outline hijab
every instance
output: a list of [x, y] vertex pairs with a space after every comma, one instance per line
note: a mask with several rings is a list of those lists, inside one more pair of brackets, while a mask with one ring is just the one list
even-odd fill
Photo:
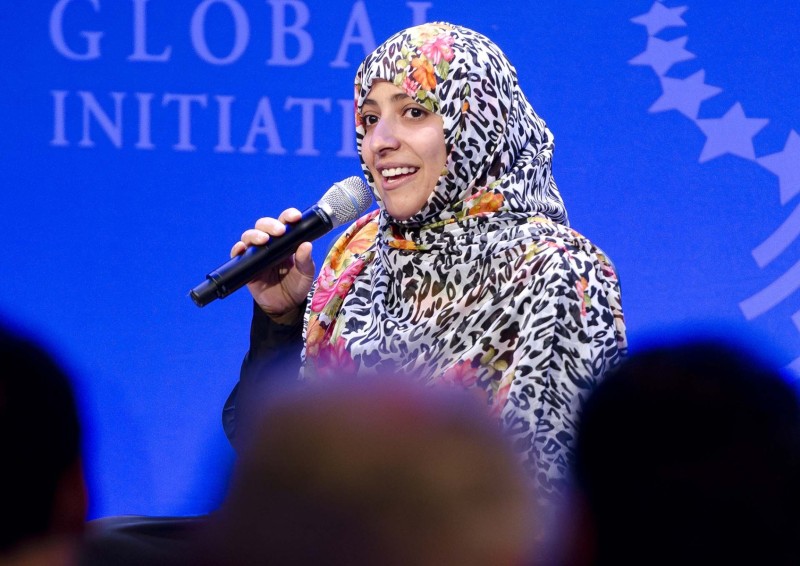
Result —
[[[543, 120], [535, 113], [518, 84], [516, 70], [495, 43], [473, 30], [443, 22], [409, 28], [392, 36], [362, 62], [355, 77], [356, 138], [360, 156], [365, 133], [360, 110], [376, 80], [389, 81], [429, 111], [442, 117], [447, 157], [446, 168], [422, 209], [404, 221], [393, 219], [383, 207], [357, 220], [334, 245], [313, 288], [306, 316], [304, 377], [311, 379], [344, 373], [408, 373], [425, 382], [453, 384], [475, 390], [517, 438], [545, 491], [557, 490], [566, 473], [576, 415], [580, 404], [606, 370], [616, 364], [626, 346], [618, 282], [613, 265], [595, 245], [568, 226], [566, 210], [551, 172], [554, 138]], [[362, 170], [380, 205], [380, 194], [362, 157]]]

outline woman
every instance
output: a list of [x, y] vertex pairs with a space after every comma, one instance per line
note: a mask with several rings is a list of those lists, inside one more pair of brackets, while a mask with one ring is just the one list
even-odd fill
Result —
[[[613, 264], [590, 241], [568, 227], [566, 210], [551, 174], [553, 136], [533, 110], [518, 85], [516, 72], [498, 47], [482, 35], [459, 26], [437, 23], [407, 29], [390, 38], [363, 61], [355, 78], [356, 136], [363, 172], [378, 201], [380, 209], [358, 220], [333, 246], [310, 293], [315, 272], [310, 243], [303, 244], [285, 264], [265, 272], [248, 285], [256, 304], [247, 369], [284, 344], [298, 342], [304, 317], [304, 375], [308, 380], [334, 373], [410, 373], [427, 383], [449, 383], [476, 390], [526, 453], [526, 464], [544, 493], [562, 491], [571, 459], [575, 420], [581, 403], [607, 369], [617, 364], [627, 348], [618, 283]], [[261, 218], [232, 249], [231, 256], [283, 233], [284, 224], [298, 220], [300, 211], [289, 209], [277, 219]]]

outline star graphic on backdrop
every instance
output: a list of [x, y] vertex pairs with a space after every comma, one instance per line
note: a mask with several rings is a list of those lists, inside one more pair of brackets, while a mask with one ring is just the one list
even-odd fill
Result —
[[728, 153], [751, 160], [755, 160], [752, 138], [769, 123], [768, 119], [747, 118], [740, 103], [736, 102], [721, 118], [713, 119], [699, 119], [695, 122], [707, 137], [707, 139], [700, 156], [699, 161], [701, 163]]
[[697, 117], [700, 105], [704, 100], [711, 98], [722, 91], [722, 89], [704, 83], [705, 71], [701, 70], [684, 79], [675, 79], [667, 77], [660, 77], [663, 92], [662, 96], [655, 101], [648, 111], [652, 113], [670, 110], [676, 110], [693, 120]]
[[780, 194], [781, 204], [785, 204], [796, 195], [800, 193], [800, 135], [792, 129], [789, 135], [783, 151], [759, 158], [757, 162], [765, 168], [775, 174], [779, 177]]
[[655, 35], [664, 29], [671, 27], [685, 27], [686, 23], [681, 16], [688, 8], [683, 6], [672, 8], [666, 8], [662, 3], [655, 2], [648, 13], [631, 18], [632, 22], [643, 25], [647, 28], [649, 37]]
[[670, 41], [666, 41], [653, 37], [649, 37], [645, 51], [630, 60], [629, 63], [633, 65], [640, 65], [651, 66], [659, 76], [663, 76], [675, 63], [695, 58], [694, 54], [683, 49], [689, 37], [681, 37]]

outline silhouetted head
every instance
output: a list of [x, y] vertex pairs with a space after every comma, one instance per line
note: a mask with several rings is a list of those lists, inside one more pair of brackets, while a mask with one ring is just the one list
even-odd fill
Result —
[[0, 469], [0, 510], [3, 526], [0, 530], [0, 552], [6, 551], [21, 543], [41, 537], [81, 531], [86, 515], [86, 496], [80, 462], [80, 438], [78, 417], [69, 378], [46, 350], [33, 341], [11, 331], [8, 327], [0, 325], [0, 448], [4, 459]]
[[795, 389], [778, 371], [740, 345], [714, 340], [697, 341], [658, 347], [631, 356], [598, 387], [585, 406], [578, 437], [576, 475], [595, 529], [598, 564], [640, 563], [645, 564], [707, 563], [788, 563], [794, 563], [798, 496], [798, 442], [800, 430], [800, 407]]
[[267, 557], [279, 564], [285, 558], [295, 564], [520, 564], [536, 534], [527, 477], [498, 424], [487, 416], [485, 408], [467, 393], [422, 387], [405, 380], [372, 378], [321, 383], [280, 394], [267, 401], [260, 431], [242, 454], [230, 492], [210, 532], [228, 563], [254, 563]]

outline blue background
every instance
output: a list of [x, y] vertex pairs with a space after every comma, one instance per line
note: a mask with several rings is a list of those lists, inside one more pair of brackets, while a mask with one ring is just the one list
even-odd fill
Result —
[[[198, 310], [186, 292], [226, 259], [231, 246], [258, 217], [313, 204], [332, 182], [361, 172], [350, 141], [352, 78], [371, 36], [378, 42], [415, 21], [406, 2], [218, 0], [67, 0], [59, 27], [70, 50], [86, 53], [85, 31], [102, 31], [98, 58], [72, 61], [58, 50], [49, 26], [56, 1], [5, 4], [0, 10], [0, 110], [3, 189], [0, 193], [0, 312], [42, 338], [74, 373], [87, 430], [86, 455], [94, 517], [116, 514], [184, 514], [208, 512], [221, 498], [233, 453], [222, 432], [219, 414], [247, 347], [251, 301], [245, 291]], [[793, 141], [800, 126], [800, 49], [796, 41], [800, 12], [797, 2], [728, 1], [723, 14], [716, 3], [634, 1], [623, 3], [544, 0], [527, 7], [518, 2], [430, 1], [426, 18], [470, 26], [495, 40], [518, 68], [522, 88], [557, 137], [553, 168], [573, 226], [606, 250], [619, 269], [631, 345], [634, 349], [653, 337], [699, 326], [751, 336], [787, 366], [800, 367], [800, 217], [800, 152]], [[309, 16], [303, 28], [314, 49], [300, 65], [272, 64], [279, 8], [290, 25], [305, 8]], [[240, 56], [224, 65], [205, 61], [191, 40], [192, 16], [208, 7], [202, 32], [211, 54], [224, 59], [244, 30], [235, 26], [231, 6], [245, 14], [250, 28]], [[242, 152], [260, 98], [268, 97], [284, 154], [269, 153], [266, 135], [255, 136], [254, 153]], [[206, 96], [206, 106], [191, 106], [191, 149], [179, 149], [177, 102], [163, 104], [168, 93]], [[328, 100], [329, 109], [314, 110], [314, 155], [304, 155], [300, 106], [286, 107], [291, 98]], [[165, 61], [133, 61], [136, 9], [146, 10], [146, 50]], [[230, 97], [230, 152], [218, 150], [219, 97]], [[333, 66], [353, 12], [367, 14], [353, 33], [363, 39], [346, 49], [346, 66]], [[137, 93], [150, 96], [150, 148], [137, 147], [141, 123]], [[84, 125], [84, 100], [92, 99], [121, 130], [110, 137], [91, 113]], [[702, 70], [702, 81], [681, 98], [663, 98], [667, 90]], [[782, 226], [783, 242], [765, 262], [752, 254]], [[302, 44], [291, 34], [285, 37], [286, 59], [302, 56]], [[58, 98], [63, 98], [64, 139], [57, 134]], [[113, 93], [121, 93], [121, 119], [116, 123]], [[314, 245], [320, 263], [330, 237]]]

